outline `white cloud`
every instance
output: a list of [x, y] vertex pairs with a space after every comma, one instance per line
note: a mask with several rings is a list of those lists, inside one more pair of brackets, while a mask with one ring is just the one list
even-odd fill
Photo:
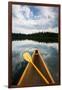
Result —
[[49, 15], [50, 16], [49, 20], [50, 19], [55, 17], [55, 13], [53, 11], [52, 13], [52, 8], [50, 7], [44, 7], [43, 5], [42, 10], [42, 12], [45, 12], [43, 14], [47, 19]]
[[19, 18], [17, 19], [24, 20], [26, 18], [24, 17], [29, 18], [30, 16], [31, 14], [32, 16], [32, 13], [28, 7], [28, 6], [23, 5], [25, 6], [19, 5], [13, 5], [12, 7], [13, 13]]
[[13, 28], [13, 33], [17, 33], [28, 34], [36, 33], [41, 32], [51, 32], [58, 33], [58, 27], [53, 28], [51, 29], [52, 28], [46, 29], [38, 29], [40, 30], [36, 29], [34, 30], [32, 29], [28, 30], [30, 29], [21, 28], [15, 27], [17, 28]]
[[[51, 7], [43, 7], [45, 6], [39, 7], [41, 6], [37, 7], [39, 10], [39, 15], [38, 16], [34, 15], [30, 8], [28, 7], [30, 6], [24, 5], [25, 6], [19, 5], [13, 5], [12, 8], [13, 11], [11, 12], [13, 13], [12, 20], [12, 32], [17, 33], [26, 33], [26, 34], [38, 32], [43, 32], [41, 31], [46, 32], [50, 32], [48, 31], [53, 32], [58, 32], [57, 26], [56, 29], [54, 28], [51, 27], [55, 24], [54, 21], [56, 16], [57, 16], [59, 15], [55, 15], [57, 14], [53, 12]], [[33, 19], [35, 18], [33, 17], [37, 17], [37, 19]], [[31, 18], [32, 16], [33, 18]]]

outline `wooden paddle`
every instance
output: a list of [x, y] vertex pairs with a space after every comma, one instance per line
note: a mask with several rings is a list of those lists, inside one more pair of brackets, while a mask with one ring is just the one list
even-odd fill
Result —
[[30, 63], [31, 63], [38, 73], [44, 80], [46, 83], [47, 84], [49, 84], [49, 82], [40, 71], [32, 61], [32, 58], [28, 52], [25, 52], [23, 55], [24, 60], [25, 60]]

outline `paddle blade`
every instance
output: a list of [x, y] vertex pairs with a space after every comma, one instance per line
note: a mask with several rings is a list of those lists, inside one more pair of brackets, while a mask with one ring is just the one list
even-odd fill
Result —
[[23, 55], [24, 60], [26, 60], [28, 62], [32, 62], [32, 59], [29, 53], [27, 52], [26, 51]]

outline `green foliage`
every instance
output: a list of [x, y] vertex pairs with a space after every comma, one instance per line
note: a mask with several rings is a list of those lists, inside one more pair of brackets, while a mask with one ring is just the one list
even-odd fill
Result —
[[27, 34], [17, 34], [13, 33], [12, 36], [12, 40], [25, 40], [25, 39], [38, 41], [39, 42], [58, 42], [59, 38], [58, 40], [58, 34], [56, 33], [51, 33], [45, 32], [47, 33], [39, 33], [29, 34], [25, 35]]

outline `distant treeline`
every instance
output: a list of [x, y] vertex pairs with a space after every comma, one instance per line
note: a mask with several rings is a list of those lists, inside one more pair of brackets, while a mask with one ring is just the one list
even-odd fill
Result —
[[12, 39], [13, 41], [16, 40], [26, 40], [24, 39], [32, 40], [40, 42], [58, 42], [58, 34], [56, 33], [51, 33], [47, 32], [45, 33], [39, 33], [29, 34], [25, 35], [27, 34], [19, 34], [21, 33], [17, 34], [13, 33], [12, 35]]

